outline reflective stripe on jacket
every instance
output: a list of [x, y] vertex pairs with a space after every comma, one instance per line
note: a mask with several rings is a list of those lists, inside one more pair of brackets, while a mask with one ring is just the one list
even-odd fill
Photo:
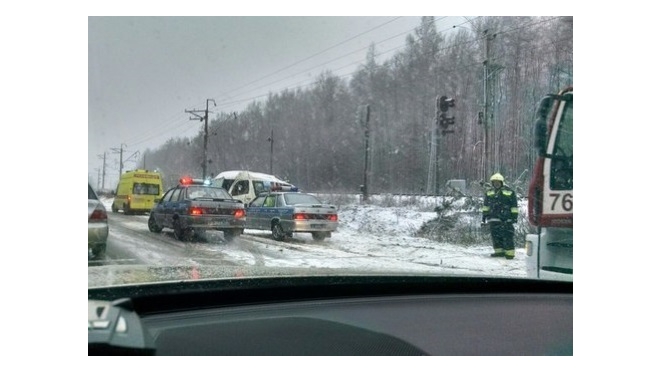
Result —
[[517, 198], [515, 192], [506, 186], [502, 186], [501, 188], [488, 190], [485, 195], [482, 210], [483, 217], [490, 220], [495, 219], [499, 219], [503, 221], [511, 220], [513, 221], [517, 220], [518, 216]]

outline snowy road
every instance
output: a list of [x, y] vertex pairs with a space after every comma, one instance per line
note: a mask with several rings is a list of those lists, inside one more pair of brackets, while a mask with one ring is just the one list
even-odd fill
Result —
[[[411, 208], [349, 205], [339, 209], [340, 228], [331, 237], [323, 241], [314, 241], [310, 234], [294, 234], [293, 238], [285, 242], [274, 241], [268, 231], [246, 230], [245, 234], [231, 243], [225, 243], [221, 232], [208, 232], [205, 240], [190, 242], [177, 241], [167, 229], [157, 235], [148, 231], [146, 215], [126, 216], [121, 213], [109, 213], [110, 233], [107, 261], [90, 265], [136, 264], [159, 265], [210, 265], [311, 268], [341, 268], [358, 269], [363, 272], [387, 270], [405, 272], [443, 274], [470, 274], [496, 276], [525, 277], [524, 248], [518, 247], [515, 260], [496, 259], [489, 256], [492, 249], [489, 245], [465, 247], [443, 243], [413, 236], [423, 223], [434, 218], [436, 213], [415, 210]], [[112, 200], [106, 200], [107, 207]]]

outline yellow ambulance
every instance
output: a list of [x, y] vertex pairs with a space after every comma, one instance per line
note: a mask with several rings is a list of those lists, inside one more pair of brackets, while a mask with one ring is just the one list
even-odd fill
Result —
[[140, 169], [128, 171], [122, 174], [115, 193], [115, 197], [111, 209], [115, 213], [121, 210], [127, 215], [137, 213], [145, 213], [150, 212], [154, 205], [161, 198], [163, 191], [162, 176], [158, 172]]

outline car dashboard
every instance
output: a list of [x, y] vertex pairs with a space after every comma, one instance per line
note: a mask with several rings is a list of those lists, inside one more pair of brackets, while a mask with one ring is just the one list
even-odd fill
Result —
[[573, 355], [573, 307], [572, 282], [561, 282], [508, 278], [385, 276], [284, 277], [181, 282], [174, 290], [167, 284], [157, 284], [140, 287], [88, 288], [88, 355], [143, 355], [252, 356], [257, 355], [338, 356], [547, 355]]

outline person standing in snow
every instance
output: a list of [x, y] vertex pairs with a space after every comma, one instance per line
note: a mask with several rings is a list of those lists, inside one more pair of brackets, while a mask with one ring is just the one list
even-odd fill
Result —
[[513, 224], [517, 222], [518, 214], [517, 200], [515, 191], [504, 184], [504, 177], [499, 173], [495, 173], [490, 179], [492, 188], [486, 192], [482, 209], [482, 223], [486, 223], [490, 226], [490, 230], [494, 251], [490, 257], [504, 257], [507, 259], [514, 259], [515, 255], [514, 236], [514, 229]]

